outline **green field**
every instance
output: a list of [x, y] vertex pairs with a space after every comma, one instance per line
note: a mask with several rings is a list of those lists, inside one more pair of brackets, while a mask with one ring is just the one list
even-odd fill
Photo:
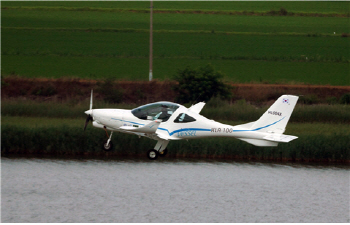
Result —
[[[342, 33], [350, 33], [348, 9], [350, 2], [166, 2], [154, 2], [155, 10], [168, 9], [169, 11], [154, 14], [154, 77], [158, 79], [171, 79], [178, 69], [182, 69], [188, 66], [196, 67], [211, 64], [226, 75], [225, 80], [243, 83], [255, 82], [350, 85], [349, 66], [349, 38], [342, 37]], [[47, 77], [51, 78], [70, 77], [97, 79], [112, 77], [117, 79], [148, 80], [149, 28], [149, 2], [4, 2], [2, 4], [1, 18], [2, 22], [1, 34], [2, 42], [2, 76], [14, 74], [25, 77]], [[289, 12], [322, 13], [322, 16], [272, 16], [230, 15], [224, 13], [231, 12], [255, 11], [263, 12], [273, 10], [278, 10], [282, 7]], [[196, 11], [214, 10], [217, 14], [192, 13]], [[184, 13], [174, 13], [174, 10], [189, 10]]]
[[[311, 1], [303, 2], [302, 4], [290, 1], [269, 1], [271, 2], [247, 1], [238, 2], [230, 1], [158, 1], [153, 4], [155, 9], [171, 9], [175, 10], [182, 9], [191, 10], [189, 9], [202, 10], [216, 10], [225, 11], [229, 10], [240, 11], [261, 11], [278, 10], [282, 7], [286, 8], [288, 11], [303, 12], [332, 13], [349, 13], [348, 8], [348, 4], [344, 1], [338, 1], [334, 2], [326, 1]], [[69, 1], [64, 2], [60, 1], [41, 1], [37, 2], [27, 1], [23, 2], [11, 1], [2, 1], [2, 7], [47, 7], [81, 7], [85, 8], [89, 7], [94, 8], [111, 9], [149, 9], [150, 3], [147, 1], [103, 1], [99, 2], [95, 1], [86, 1], [83, 3], [76, 1]]]

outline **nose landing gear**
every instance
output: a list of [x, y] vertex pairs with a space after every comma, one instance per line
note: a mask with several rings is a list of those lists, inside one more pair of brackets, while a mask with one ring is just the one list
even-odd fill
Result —
[[113, 143], [111, 141], [112, 136], [113, 132], [112, 130], [110, 136], [108, 136], [108, 133], [106, 129], [105, 129], [107, 137], [108, 137], [108, 139], [103, 145], [103, 149], [108, 152], [109, 150], [110, 152], [113, 148]]

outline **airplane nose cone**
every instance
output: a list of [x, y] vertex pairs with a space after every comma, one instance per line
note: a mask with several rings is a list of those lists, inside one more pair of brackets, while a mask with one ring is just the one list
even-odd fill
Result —
[[85, 111], [85, 114], [90, 115], [92, 115], [92, 110], [89, 110]]

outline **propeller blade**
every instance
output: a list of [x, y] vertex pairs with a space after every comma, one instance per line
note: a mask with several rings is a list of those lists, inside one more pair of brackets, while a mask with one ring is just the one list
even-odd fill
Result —
[[93, 96], [93, 88], [91, 91], [90, 105], [90, 109], [84, 113], [88, 115], [85, 123], [84, 130], [85, 131], [88, 124], [90, 120], [93, 121], [93, 117], [91, 116], [92, 114]]
[[90, 105], [90, 111], [92, 109], [93, 101], [93, 88], [91, 91]]
[[88, 124], [91, 119], [92, 122], [93, 118], [89, 115], [88, 115], [85, 123], [84, 130], [85, 131]]

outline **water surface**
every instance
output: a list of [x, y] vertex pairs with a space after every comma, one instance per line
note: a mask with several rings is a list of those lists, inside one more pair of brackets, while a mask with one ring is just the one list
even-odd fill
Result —
[[123, 159], [118, 160], [66, 159], [10, 158], [2, 157], [1, 163], [2, 187], [2, 222], [349, 222], [349, 166], [333, 166], [290, 164], [236, 162], [226, 161], [175, 160], [167, 159], [152, 161]]

